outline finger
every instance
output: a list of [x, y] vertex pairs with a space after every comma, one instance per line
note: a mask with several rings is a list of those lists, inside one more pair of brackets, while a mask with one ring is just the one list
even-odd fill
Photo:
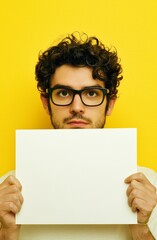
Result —
[[141, 182], [148, 182], [146, 181], [150, 182], [148, 180], [142, 172], [137, 172], [139, 173], [135, 173], [129, 176], [125, 179], [125, 183], [129, 183], [133, 180], [135, 180]]
[[18, 201], [22, 204], [24, 200], [22, 195], [19, 191], [19, 193], [14, 194], [16, 193], [12, 194], [4, 195], [3, 198], [0, 198], [0, 205], [3, 205], [3, 203], [8, 202], [12, 202], [16, 203]]
[[135, 198], [132, 203], [132, 210], [133, 212], [137, 212], [138, 213], [138, 217], [138, 221], [141, 222], [141, 219], [139, 219], [140, 218], [142, 218], [146, 220], [147, 219], [149, 219], [149, 217], [152, 211], [152, 207], [146, 204], [146, 202], [144, 200]]
[[128, 202], [129, 206], [132, 206], [132, 204], [135, 198], [136, 199], [137, 199], [145, 201], [146, 204], [145, 207], [149, 206], [153, 208], [156, 204], [156, 202], [153, 194], [147, 194], [144, 192], [138, 189], [133, 189], [130, 194], [128, 198]]
[[9, 202], [5, 202], [3, 206], [3, 211], [5, 215], [5, 211], [6, 213], [11, 212], [15, 214], [19, 212], [21, 208], [22, 205], [21, 205], [20, 201], [16, 201], [16, 203], [11, 201]]
[[134, 198], [133, 202], [132, 200], [132, 205], [131, 205], [133, 213], [134, 212], [138, 211], [144, 213], [145, 211], [145, 204], [146, 204], [144, 200], [136, 198]]
[[23, 203], [23, 197], [21, 193], [17, 193], [19, 194], [12, 194], [8, 195], [3, 198], [3, 201], [0, 202], [0, 208], [2, 211], [6, 211], [15, 213], [19, 210], [20, 210]]
[[6, 202], [9, 201], [7, 202], [12, 202], [16, 204], [16, 202], [19, 202], [22, 206], [22, 204], [24, 200], [22, 195], [20, 192], [16, 194], [11, 194], [7, 196], [7, 198]]
[[128, 198], [128, 203], [130, 207], [132, 207], [134, 199], [137, 199], [135, 198], [140, 199], [144, 200], [143, 197], [143, 196], [139, 190], [135, 189], [130, 193], [130, 194]]
[[9, 176], [0, 184], [0, 188], [2, 189], [6, 187], [7, 186], [11, 185], [15, 185], [21, 190], [22, 189], [22, 185], [21, 184], [17, 178], [11, 175]]
[[21, 193], [19, 195], [19, 200], [21, 204], [22, 205], [24, 201], [24, 199]]
[[152, 206], [152, 209], [156, 206], [157, 202], [157, 196], [156, 192], [152, 191], [149, 190], [151, 189], [148, 189], [142, 184], [133, 180], [127, 190], [128, 199], [128, 203], [130, 207], [131, 206], [133, 201], [135, 198], [143, 200], [147, 203], [145, 204], [148, 205]]
[[155, 186], [153, 186], [143, 173], [136, 173], [132, 175], [131, 175], [127, 178], [125, 179], [125, 183], [129, 184], [130, 183], [135, 180], [135, 181], [140, 183], [144, 185], [143, 186], [150, 190], [150, 191], [155, 192], [156, 192], [156, 190]]
[[128, 188], [127, 189], [127, 193], [126, 191], [128, 197], [133, 190], [134, 189], [138, 189], [142, 191], [146, 190], [145, 189], [145, 187], [143, 186], [144, 185], [139, 182], [135, 180], [132, 180]]
[[147, 196], [142, 192], [142, 193], [137, 190], [136, 191], [135, 193], [134, 191], [134, 195], [130, 195], [128, 199], [129, 204], [132, 209], [133, 212], [137, 212], [138, 214], [138, 222], [146, 222], [148, 221], [152, 211], [156, 205], [156, 201], [152, 198], [152, 199]]
[[156, 195], [156, 191], [154, 191], [154, 188], [152, 188], [147, 185], [145, 185], [135, 180], [133, 180], [130, 184], [128, 188], [127, 189], [126, 194], [127, 192], [127, 196], [129, 196], [134, 189], [141, 190], [139, 191], [146, 193], [144, 194], [150, 197], [156, 198], [157, 197]]
[[19, 188], [15, 185], [8, 185], [10, 186], [5, 186], [4, 188], [0, 190], [0, 195], [1, 197], [6, 196], [10, 194], [14, 194], [13, 193], [17, 194], [21, 192]]

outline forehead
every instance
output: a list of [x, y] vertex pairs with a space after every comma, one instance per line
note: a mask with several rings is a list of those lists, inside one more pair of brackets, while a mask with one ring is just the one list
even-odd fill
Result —
[[60, 85], [65, 85], [71, 87], [75, 89], [79, 89], [88, 86], [93, 86], [98, 85], [102, 87], [104, 87], [104, 82], [97, 79], [94, 79], [92, 75], [92, 69], [88, 67], [76, 67], [68, 65], [63, 65], [59, 67], [58, 67], [55, 72], [51, 78], [51, 87], [53, 87], [59, 84]]

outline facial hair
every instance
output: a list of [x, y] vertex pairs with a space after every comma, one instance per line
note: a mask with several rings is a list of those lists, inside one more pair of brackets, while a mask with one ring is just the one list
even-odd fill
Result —
[[[90, 127], [88, 128], [104, 128], [104, 127], [106, 120], [106, 115], [104, 118], [104, 114], [102, 118], [97, 120], [93, 125], [93, 123], [90, 119], [85, 117], [78, 113], [75, 113], [71, 116], [63, 119], [63, 125], [59, 125], [61, 124], [59, 123], [55, 120], [53, 116], [52, 111], [51, 112], [50, 116], [52, 125], [54, 129], [64, 129], [64, 127], [68, 122], [74, 120], [72, 119], [76, 119], [81, 120], [79, 119], [86, 121]], [[78, 128], [77, 126], [76, 128]]]
[[[102, 117], [102, 118], [97, 120], [93, 126], [93, 122], [90, 119], [83, 116], [81, 115], [83, 114], [76, 113], [74, 111], [74, 113], [72, 116], [65, 118], [64, 117], [63, 124], [66, 124], [69, 120], [70, 122], [73, 118], [78, 119], [86, 120], [85, 121], [92, 126], [88, 128], [104, 128], [106, 121], [106, 109], [108, 108], [106, 108]], [[49, 101], [48, 106], [50, 115], [50, 119], [53, 127], [55, 129], [64, 129], [64, 126], [62, 126], [56, 121], [55, 121], [52, 111], [50, 104], [50, 103]]]

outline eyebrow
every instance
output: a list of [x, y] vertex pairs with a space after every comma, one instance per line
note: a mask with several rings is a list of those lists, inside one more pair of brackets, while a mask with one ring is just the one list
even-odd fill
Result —
[[[68, 85], [57, 84], [52, 87], [50, 88], [57, 88], [57, 87], [61, 88], [65, 88], [72, 89], [73, 91], [74, 87], [73, 89], [72, 87]], [[80, 90], [85, 89], [93, 87], [91, 88], [96, 87], [104, 88], [98, 84], [95, 85], [87, 86], [80, 88], [82, 89]]]

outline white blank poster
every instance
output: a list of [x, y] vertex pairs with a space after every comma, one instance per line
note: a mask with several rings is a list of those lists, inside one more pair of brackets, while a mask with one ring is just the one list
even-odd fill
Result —
[[137, 219], [136, 214], [132, 212], [127, 202], [126, 190], [128, 186], [124, 183], [124, 179], [137, 171], [136, 164], [137, 147], [136, 138], [136, 129], [82, 129], [74, 130], [67, 129], [63, 130], [16, 130], [16, 176], [20, 181], [23, 187], [22, 193], [24, 197], [24, 202], [21, 211], [16, 215], [16, 224], [137, 224]]

